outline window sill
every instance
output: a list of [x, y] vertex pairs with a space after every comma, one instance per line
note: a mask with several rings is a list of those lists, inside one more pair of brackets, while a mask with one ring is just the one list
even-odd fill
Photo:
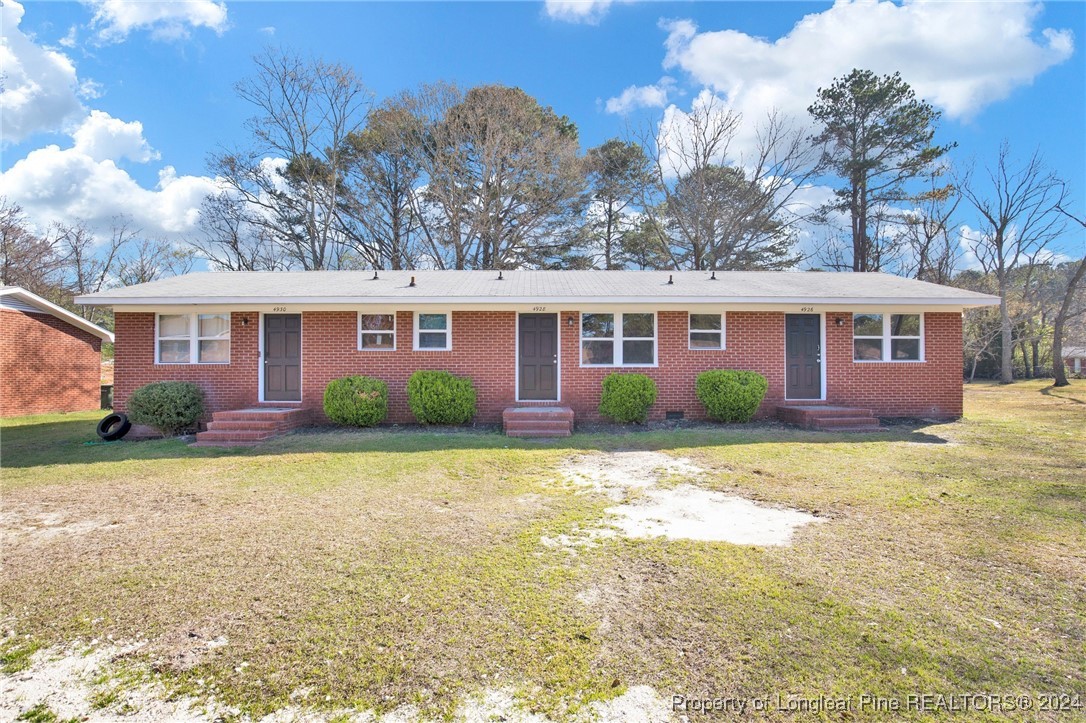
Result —
[[692, 347], [688, 346], [688, 351], [714, 351], [712, 352], [726, 351], [726, 347], [722, 346], [713, 348], [705, 347]]
[[155, 362], [155, 366], [227, 366], [231, 364], [231, 362]]
[[637, 368], [658, 368], [659, 364], [633, 364], [613, 365], [615, 364], [605, 365], [587, 364], [581, 363], [579, 368], [592, 369], [614, 369]]
[[926, 363], [926, 360], [921, 359], [919, 360], [858, 360], [854, 359], [852, 363], [859, 364], [919, 364]]

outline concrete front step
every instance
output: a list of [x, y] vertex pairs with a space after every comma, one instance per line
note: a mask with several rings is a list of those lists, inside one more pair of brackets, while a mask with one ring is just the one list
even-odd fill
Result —
[[548, 406], [506, 408], [503, 412], [503, 427], [506, 435], [512, 437], [571, 437], [574, 421], [574, 411], [568, 407]]

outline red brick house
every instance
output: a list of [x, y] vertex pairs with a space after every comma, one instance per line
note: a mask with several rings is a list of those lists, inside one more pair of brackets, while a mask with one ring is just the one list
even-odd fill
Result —
[[378, 377], [390, 385], [390, 422], [411, 422], [404, 388], [409, 375], [418, 369], [441, 369], [473, 378], [478, 397], [477, 422], [497, 423], [508, 408], [543, 405], [571, 410], [577, 420], [597, 420], [601, 380], [612, 372], [641, 372], [655, 379], [660, 393], [649, 418], [705, 416], [693, 390], [696, 374], [709, 368], [754, 370], [768, 378], [769, 390], [759, 414], [771, 415], [778, 406], [819, 404], [861, 407], [879, 416], [956, 417], [962, 413], [962, 313], [965, 308], [995, 304], [997, 297], [881, 274], [798, 272], [490, 271], [326, 271], [322, 272], [228, 272], [191, 274], [80, 298], [79, 303], [112, 306], [115, 312], [115, 408], [122, 409], [134, 388], [158, 380], [190, 380], [203, 388], [212, 411], [264, 406], [310, 410], [320, 421], [323, 390], [331, 379], [356, 373]]
[[0, 286], [0, 417], [91, 410], [100, 408], [101, 346], [103, 341], [113, 341], [113, 335], [108, 331], [20, 287]]

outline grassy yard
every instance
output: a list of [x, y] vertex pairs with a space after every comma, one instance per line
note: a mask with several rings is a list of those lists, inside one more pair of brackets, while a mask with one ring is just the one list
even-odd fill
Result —
[[[1078, 693], [1086, 703], [1086, 382], [1057, 391], [1040, 382], [966, 387], [966, 417], [958, 423], [894, 427], [883, 433], [852, 435], [804, 432], [771, 425], [615, 435], [578, 435], [560, 442], [537, 443], [478, 433], [304, 431], [248, 450], [192, 449], [175, 440], [93, 445], [95, 414], [24, 418], [3, 423], [0, 622], [8, 635], [0, 652], [5, 672], [17, 671], [36, 649], [79, 640], [148, 640], [103, 690], [127, 680], [157, 679], [175, 693], [217, 699], [255, 717], [299, 701], [314, 709], [390, 710], [410, 702], [430, 716], [449, 716], [464, 697], [496, 686], [512, 689], [525, 708], [560, 719], [636, 685], [650, 685], [663, 696], [760, 698], [990, 692], [998, 694]], [[556, 471], [572, 454], [623, 448], [657, 450], [691, 460], [712, 472], [699, 484], [759, 501], [816, 512], [827, 521], [801, 529], [791, 546], [763, 548], [716, 543], [612, 538], [572, 551], [540, 540], [605, 524], [608, 498], [573, 490]], [[1022, 718], [1056, 718], [1035, 709]]]

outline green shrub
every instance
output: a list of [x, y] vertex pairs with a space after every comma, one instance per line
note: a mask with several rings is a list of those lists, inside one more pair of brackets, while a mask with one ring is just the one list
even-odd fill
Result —
[[644, 422], [647, 418], [648, 410], [656, 400], [657, 390], [655, 382], [649, 377], [643, 374], [629, 373], [612, 373], [603, 379], [599, 413], [619, 423]]
[[470, 422], [475, 415], [476, 407], [476, 395], [471, 379], [466, 377], [458, 377], [446, 371], [417, 371], [408, 379], [407, 392], [409, 406], [417, 421], [423, 424], [464, 424]]
[[127, 401], [127, 415], [133, 423], [151, 426], [167, 436], [174, 435], [194, 429], [198, 421], [204, 414], [203, 394], [197, 385], [187, 382], [170, 381], [149, 384], [135, 390]]
[[705, 407], [710, 418], [718, 421], [729, 422], [749, 422], [753, 417], [767, 392], [768, 384], [764, 376], [755, 372], [731, 370], [713, 370], [704, 372], [698, 375], [695, 387], [696, 395]]
[[380, 380], [364, 376], [350, 376], [330, 381], [324, 391], [323, 406], [326, 416], [333, 422], [342, 425], [363, 427], [374, 426], [386, 419], [388, 408], [388, 388], [386, 383]]

